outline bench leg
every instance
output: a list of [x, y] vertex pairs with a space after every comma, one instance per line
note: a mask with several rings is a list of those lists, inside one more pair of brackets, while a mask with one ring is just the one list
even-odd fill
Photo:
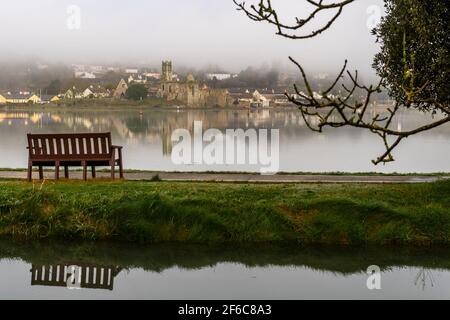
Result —
[[69, 170], [68, 166], [64, 166], [64, 171], [65, 179], [69, 179]]
[[119, 150], [119, 169], [120, 179], [123, 179], [124, 178], [123, 169], [122, 151], [120, 148]]
[[58, 180], [59, 180], [60, 176], [60, 163], [58, 160], [55, 164], [55, 179]]
[[115, 177], [115, 165], [114, 162], [111, 166], [111, 179], [113, 179], [114, 181]]
[[82, 162], [83, 170], [83, 180], [86, 181], [87, 181], [87, 165], [85, 161]]
[[95, 180], [96, 176], [96, 167], [95, 166], [91, 166], [92, 179], [93, 177]]
[[43, 171], [43, 167], [41, 166], [39, 166], [39, 179], [42, 180], [44, 179]]
[[32, 166], [31, 163], [28, 167], [27, 176], [28, 182], [31, 182], [32, 180]]

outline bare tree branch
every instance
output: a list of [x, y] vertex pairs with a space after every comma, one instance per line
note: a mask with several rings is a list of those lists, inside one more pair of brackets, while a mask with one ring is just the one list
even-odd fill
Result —
[[[373, 162], [375, 165], [394, 161], [392, 153], [401, 141], [412, 135], [433, 129], [446, 123], [450, 122], [450, 104], [432, 99], [420, 100], [416, 98], [429, 84], [428, 82], [418, 87], [414, 83], [414, 75], [410, 81], [401, 86], [407, 101], [396, 101], [395, 105], [387, 110], [387, 114], [377, 113], [372, 116], [368, 115], [368, 110], [374, 94], [382, 92], [385, 88], [383, 79], [376, 85], [367, 86], [360, 83], [358, 79], [358, 72], [351, 73], [347, 69], [347, 60], [329, 88], [320, 93], [313, 90], [302, 66], [291, 57], [289, 59], [298, 67], [305, 87], [306, 93], [299, 90], [298, 86], [294, 85], [295, 94], [286, 93], [288, 100], [297, 105], [308, 128], [316, 132], [322, 132], [324, 127], [337, 128], [347, 126], [365, 129], [370, 131], [382, 139], [386, 151]], [[312, 6], [312, 11], [303, 18], [296, 17], [293, 23], [282, 22], [271, 0], [259, 0], [259, 4], [247, 6], [245, 2], [233, 0], [239, 11], [243, 11], [252, 21], [265, 22], [275, 26], [277, 35], [291, 39], [303, 39], [312, 38], [327, 30], [337, 19], [342, 14], [343, 8], [357, 0], [336, 0], [328, 4], [323, 0], [302, 0]], [[439, 110], [443, 115], [442, 119], [433, 122], [408, 131], [397, 130], [392, 128], [392, 123], [395, 117], [404, 109], [417, 108], [424, 106], [433, 106], [433, 115]], [[319, 29], [302, 33], [302, 31], [314, 21], [321, 12], [336, 12]], [[333, 95], [338, 87], [343, 89], [344, 94]], [[356, 93], [363, 95], [362, 99], [355, 98]]]
[[[327, 4], [324, 4], [324, 0], [317, 1], [311, 0], [303, 0], [313, 8], [312, 12], [303, 18], [296, 17], [294, 22], [290, 24], [282, 22], [279, 17], [277, 11], [273, 8], [271, 0], [262, 0], [256, 5], [251, 5], [247, 7], [245, 2], [241, 2], [238, 0], [233, 0], [237, 6], [239, 11], [243, 11], [251, 20], [259, 22], [264, 21], [276, 26], [277, 30], [277, 35], [292, 39], [305, 39], [315, 37], [328, 29], [337, 19], [342, 14], [343, 8], [356, 0], [344, 0]], [[316, 30], [311, 31], [305, 34], [299, 34], [300, 30], [306, 26], [311, 22], [314, 21], [318, 14], [326, 11], [336, 11], [333, 17], [326, 22], [325, 25]]]
[[[435, 104], [437, 109], [442, 112], [444, 118], [408, 131], [401, 131], [392, 128], [392, 123], [396, 115], [404, 109], [408, 109], [413, 104], [419, 102], [412, 100], [406, 105], [396, 102], [393, 108], [387, 108], [387, 116], [377, 112], [374, 116], [367, 116], [368, 108], [372, 100], [372, 96], [383, 89], [383, 79], [375, 86], [366, 86], [358, 83], [358, 73], [353, 74], [347, 71], [347, 61], [330, 87], [322, 92], [315, 92], [311, 86], [304, 69], [297, 61], [290, 57], [289, 59], [299, 68], [307, 93], [301, 92], [296, 84], [294, 88], [295, 94], [286, 93], [287, 98], [299, 107], [306, 125], [313, 131], [322, 132], [324, 127], [338, 128], [346, 126], [367, 129], [380, 137], [384, 144], [386, 151], [372, 163], [377, 164], [395, 161], [392, 152], [404, 138], [433, 129], [446, 123], [450, 122], [450, 113], [449, 107], [438, 102], [428, 101]], [[345, 81], [344, 74], [347, 73], [349, 84], [342, 83], [345, 93], [344, 95], [333, 95], [332, 92], [337, 90], [339, 83]], [[361, 102], [353, 98], [357, 89], [365, 95]], [[425, 87], [408, 89], [417, 93]], [[351, 105], [349, 100], [355, 100]], [[392, 143], [390, 138], [395, 138]]]

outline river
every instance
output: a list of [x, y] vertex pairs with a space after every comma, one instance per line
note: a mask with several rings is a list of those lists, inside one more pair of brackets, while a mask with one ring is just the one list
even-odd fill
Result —
[[[315, 133], [306, 128], [299, 111], [294, 109], [234, 110], [195, 110], [152, 108], [103, 108], [96, 110], [85, 108], [72, 109], [68, 107], [58, 110], [54, 108], [20, 110], [11, 108], [0, 110], [0, 168], [25, 168], [27, 164], [26, 133], [112, 132], [113, 143], [124, 146], [125, 168], [130, 169], [165, 171], [259, 171], [260, 167], [252, 165], [177, 165], [172, 162], [171, 155], [173, 144], [170, 137], [175, 129], [187, 129], [192, 132], [194, 121], [202, 121], [203, 130], [214, 128], [224, 131], [228, 129], [279, 129], [279, 171], [292, 172], [333, 172], [337, 171], [354, 172], [397, 172], [401, 173], [416, 172], [426, 173], [437, 172], [450, 172], [450, 143], [450, 124], [405, 140], [394, 153], [397, 161], [384, 166], [375, 166], [370, 162], [383, 152], [382, 142], [375, 136], [368, 132], [350, 128], [328, 129], [322, 134]], [[418, 112], [408, 112], [395, 119], [394, 127], [400, 129], [408, 129], [431, 120]]]
[[[0, 240], [0, 299], [205, 299], [334, 299], [450, 299], [450, 252], [444, 249], [341, 248], [329, 247], [304, 248], [278, 245], [221, 246], [177, 245], [170, 244], [146, 246], [120, 244], [92, 243], [74, 244], [22, 243]], [[380, 267], [379, 289], [369, 290], [367, 284], [368, 277], [367, 268], [373, 265]]]

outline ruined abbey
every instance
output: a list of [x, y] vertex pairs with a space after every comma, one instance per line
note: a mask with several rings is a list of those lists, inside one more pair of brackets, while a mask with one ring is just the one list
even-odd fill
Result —
[[205, 85], [200, 85], [195, 79], [193, 75], [189, 74], [184, 82], [182, 81], [174, 81], [172, 73], [172, 61], [163, 61], [159, 95], [169, 101], [173, 101], [175, 100], [185, 104], [189, 107], [202, 107], [217, 106], [224, 107], [230, 105], [231, 101], [227, 90], [223, 89], [213, 89], [209, 88]]

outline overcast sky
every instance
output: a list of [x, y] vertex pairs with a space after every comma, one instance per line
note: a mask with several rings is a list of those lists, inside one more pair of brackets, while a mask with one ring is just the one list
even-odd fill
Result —
[[[172, 59], [174, 64], [201, 68], [208, 65], [219, 65], [231, 71], [238, 71], [247, 66], [276, 65], [282, 67], [289, 65], [287, 58], [290, 54], [300, 60], [308, 69], [318, 71], [335, 71], [348, 57], [351, 67], [368, 72], [377, 47], [366, 23], [373, 13], [366, 12], [374, 5], [382, 9], [383, 0], [359, 0], [345, 8], [344, 12], [334, 26], [326, 33], [314, 39], [306, 40], [289, 40], [274, 35], [275, 30], [266, 24], [251, 21], [241, 12], [237, 12], [232, 0], [56, 0], [15, 0], [1, 2], [0, 36], [3, 42], [0, 59], [38, 57], [50, 62], [79, 63], [115, 63], [159, 65], [162, 59]], [[280, 13], [291, 21], [309, 8], [302, 0], [273, 0], [273, 6], [280, 6]], [[70, 30], [67, 26], [68, 14], [67, 9], [71, 4], [81, 8], [80, 30]]]

